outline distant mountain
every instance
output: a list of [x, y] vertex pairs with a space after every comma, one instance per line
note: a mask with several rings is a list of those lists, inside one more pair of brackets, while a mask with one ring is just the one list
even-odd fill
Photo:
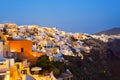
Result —
[[115, 35], [120, 34], [120, 28], [113, 28], [108, 30], [107, 30], [96, 33], [96, 35], [106, 34], [107, 35]]

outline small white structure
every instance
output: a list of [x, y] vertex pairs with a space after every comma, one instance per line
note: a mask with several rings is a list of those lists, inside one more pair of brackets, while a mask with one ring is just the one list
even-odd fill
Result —
[[40, 67], [34, 67], [30, 70], [33, 71], [39, 71], [43, 69]]

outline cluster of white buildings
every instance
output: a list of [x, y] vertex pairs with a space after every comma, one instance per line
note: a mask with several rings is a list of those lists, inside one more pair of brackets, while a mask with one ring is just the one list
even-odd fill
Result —
[[[13, 37], [13, 39], [23, 39], [32, 40], [33, 45], [32, 50], [34, 51], [43, 52], [47, 52], [45, 53], [53, 57], [54, 56], [57, 54], [62, 54], [72, 56], [76, 56], [72, 50], [71, 48], [75, 49], [76, 51], [77, 52], [81, 54], [82, 55], [80, 52], [81, 50], [84, 51], [88, 52], [89, 54], [90, 50], [90, 47], [86, 45], [83, 45], [84, 42], [82, 40], [88, 39], [90, 38], [86, 36], [89, 34], [75, 33], [67, 33], [63, 31], [61, 31], [55, 28], [41, 27], [40, 27], [36, 25], [28, 25], [18, 26], [15, 24], [5, 24], [4, 28], [5, 28], [8, 33], [7, 33], [8, 35]], [[71, 38], [77, 39], [79, 41], [73, 41]], [[2, 31], [3, 26], [1, 23], [0, 28]]]
[[120, 35], [108, 35], [102, 34], [100, 35], [91, 35], [93, 38], [98, 39], [104, 42], [108, 42], [110, 40], [116, 39], [120, 39]]
[[[102, 34], [103, 35], [91, 35], [84, 33], [67, 33], [63, 31], [61, 31], [56, 28], [40, 27], [36, 25], [28, 25], [18, 26], [15, 24], [0, 24], [0, 31], [4, 34], [8, 36], [12, 37], [12, 39], [17, 40], [31, 40], [32, 42], [32, 51], [37, 52], [46, 53], [46, 55], [50, 57], [49, 58], [52, 62], [52, 60], [57, 61], [65, 61], [63, 55], [74, 56], [80, 56], [82, 60], [84, 57], [82, 53], [81, 52], [83, 51], [87, 53], [90, 53], [92, 46], [90, 46], [84, 43], [84, 39], [85, 40], [92, 38], [98, 39], [104, 42], [108, 42], [110, 38], [111, 39], [116, 39], [114, 38], [120, 39], [120, 36], [118, 35], [110, 35], [110, 36]], [[17, 69], [18, 71], [17, 66], [18, 68], [17, 64], [21, 65], [20, 71], [22, 71], [26, 73], [27, 70], [28, 74], [35, 78], [33, 75], [32, 76], [28, 70], [29, 67], [24, 67], [29, 64], [26, 61], [24, 65], [24, 62], [19, 63], [15, 63], [14, 58], [10, 58], [8, 59], [4, 57], [11, 56], [7, 53], [10, 53], [9, 46], [10, 45], [7, 45], [3, 42], [5, 41], [3, 36], [0, 36], [0, 75], [6, 74], [5, 75], [4, 80], [10, 80], [7, 78], [11, 78], [10, 77], [10, 69], [12, 65], [14, 68], [16, 65], [16, 68], [11, 69], [12, 70]], [[21, 78], [20, 77], [24, 75], [20, 75], [19, 78]], [[39, 80], [37, 77], [36, 80]], [[1, 32], [0, 35], [2, 35]], [[14, 78], [16, 79], [18, 78], [17, 76], [17, 78]], [[14, 79], [10, 79], [13, 80], [15, 80]], [[19, 80], [21, 80], [22, 79], [18, 79]], [[11, 73], [14, 74], [16, 73]]]
[[[46, 40], [47, 35], [44, 32], [38, 35], [37, 30], [39, 29], [35, 30], [34, 28], [37, 28], [34, 26], [35, 27], [31, 26], [30, 26], [26, 29], [24, 27], [20, 27], [20, 29], [17, 25], [13, 24], [8, 24], [2, 25], [1, 23], [0, 27], [0, 31], [1, 29], [0, 34], [0, 80], [57, 80], [54, 76], [52, 72], [48, 75], [44, 76], [46, 75], [41, 75], [39, 76], [38, 74], [34, 73], [36, 74], [31, 74], [30, 70], [30, 63], [25, 59], [24, 61], [15, 61], [17, 56], [16, 50], [11, 50], [11, 48], [7, 41], [6, 36], [11, 38], [12, 36], [12, 40], [18, 42], [20, 44], [19, 42], [23, 42], [23, 41], [28, 39], [28, 38], [32, 41], [33, 45], [31, 48], [36, 51], [45, 52], [47, 51], [47, 47], [49, 50], [49, 48], [53, 48], [54, 47], [55, 49], [54, 43], [47, 38]], [[34, 67], [36, 68], [32, 69], [31, 70], [35, 70], [33, 71], [36, 72], [36, 70], [41, 70], [42, 68], [41, 69], [38, 67]], [[23, 48], [21, 48], [22, 52], [24, 52]], [[32, 33], [35, 32], [36, 31], [36, 34]], [[18, 44], [14, 44], [12, 45], [16, 45]], [[59, 50], [55, 51], [58, 52], [58, 51]], [[28, 42], [30, 41], [25, 41]], [[28, 29], [28, 33], [27, 31]], [[18, 47], [17, 45], [16, 47]], [[28, 47], [30, 47], [29, 45]], [[33, 29], [33, 32], [32, 31]]]

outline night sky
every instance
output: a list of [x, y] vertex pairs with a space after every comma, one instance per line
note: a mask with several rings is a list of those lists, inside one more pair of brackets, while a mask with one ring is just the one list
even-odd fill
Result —
[[0, 23], [15, 23], [19, 25], [23, 25], [34, 24], [41, 26], [50, 27], [56, 27], [62, 30], [69, 32], [79, 32], [94, 33], [104, 30], [109, 29], [115, 27], [120, 27], [120, 0], [0, 0]]

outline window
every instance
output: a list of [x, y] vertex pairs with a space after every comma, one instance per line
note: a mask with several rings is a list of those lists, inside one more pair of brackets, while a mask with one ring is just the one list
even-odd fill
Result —
[[24, 52], [24, 50], [25, 49], [21, 48], [21, 52]]

